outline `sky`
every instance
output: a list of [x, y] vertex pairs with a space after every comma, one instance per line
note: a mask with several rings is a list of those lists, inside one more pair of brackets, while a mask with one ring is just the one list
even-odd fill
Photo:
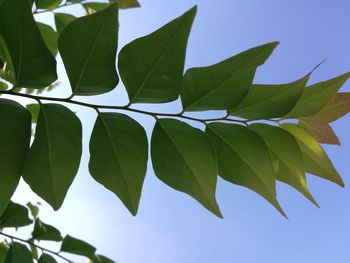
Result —
[[[41, 216], [43, 221], [58, 227], [62, 232], [85, 240], [98, 247], [98, 253], [104, 254], [120, 263], [207, 263], [212, 262], [229, 263], [233, 262], [248, 263], [293, 263], [297, 262], [346, 263], [350, 261], [350, 206], [350, 187], [344, 189], [311, 175], [307, 177], [311, 191], [322, 208], [317, 208], [293, 189], [280, 183], [277, 188], [279, 201], [290, 219], [285, 219], [268, 203], [254, 192], [218, 179], [217, 198], [225, 219], [218, 219], [190, 197], [170, 188], [156, 178], [149, 163], [138, 214], [134, 218], [115, 195], [94, 182], [88, 171], [88, 141], [96, 115], [92, 110], [79, 107], [71, 107], [82, 120], [84, 129], [84, 146], [81, 167], [61, 209], [55, 213], [43, 200]], [[311, 77], [310, 83], [325, 80], [350, 71], [350, 37], [349, 33], [350, 17], [350, 0], [222, 0], [218, 1], [200, 0], [177, 1], [173, 0], [140, 0], [141, 8], [120, 11], [119, 48], [136, 38], [150, 33], [195, 5], [199, 7], [189, 40], [186, 61], [186, 68], [213, 64], [249, 48], [277, 40], [280, 44], [268, 61], [258, 69], [254, 83], [287, 83], [302, 77], [320, 62], [326, 60]], [[346, 186], [350, 185], [350, 169], [349, 165], [350, 147], [349, 129], [350, 115], [332, 124], [342, 143], [342, 147], [330, 146], [324, 147], [344, 180]], [[83, 101], [120, 105], [128, 104], [126, 93], [121, 82], [113, 92], [92, 98], [76, 97]], [[14, 200], [23, 203], [40, 200], [22, 181]], [[132, 107], [168, 112], [180, 112], [179, 101], [164, 105], [136, 105]], [[59, 74], [62, 85], [55, 90], [55, 95], [65, 97], [69, 94], [69, 83], [60, 61]], [[154, 123], [152, 118], [134, 114], [134, 118], [146, 127], [149, 137]], [[77, 5], [59, 11], [81, 14], [81, 7]], [[42, 21], [52, 23], [52, 15], [47, 14], [36, 17]], [[341, 91], [350, 91], [349, 81]], [[84, 258], [77, 258], [77, 262], [85, 262]]]

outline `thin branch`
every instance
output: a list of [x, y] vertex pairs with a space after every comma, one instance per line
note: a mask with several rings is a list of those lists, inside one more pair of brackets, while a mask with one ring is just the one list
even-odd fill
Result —
[[[82, 0], [79, 2], [67, 2], [67, 1], [63, 4], [55, 8], [55, 10], [58, 9], [65, 7], [66, 7], [77, 4], [82, 4], [80, 3], [84, 2], [88, 0]], [[35, 14], [39, 14], [48, 12], [52, 12], [52, 10], [42, 10], [38, 11], [36, 10], [32, 13]]]

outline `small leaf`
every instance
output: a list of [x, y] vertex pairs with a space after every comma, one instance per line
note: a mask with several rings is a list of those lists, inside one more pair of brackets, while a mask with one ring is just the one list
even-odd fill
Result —
[[309, 131], [299, 125], [290, 123], [280, 125], [280, 127], [286, 130], [292, 134], [297, 140], [302, 153], [303, 160], [305, 169], [308, 173], [316, 175], [324, 179], [328, 180], [337, 184], [340, 186], [344, 187], [344, 183], [337, 171], [335, 169], [331, 161], [323, 149]]
[[14, 101], [6, 99], [0, 99], [0, 157], [1, 155], [0, 162], [0, 216], [6, 208], [19, 182], [25, 159], [29, 149], [31, 133], [31, 119], [29, 111], [18, 103]]
[[89, 15], [93, 14], [97, 12], [101, 11], [106, 8], [106, 7], [110, 5], [107, 3], [94, 2], [91, 2], [87, 3], [83, 3], [83, 7], [86, 14]]
[[350, 73], [346, 73], [330, 80], [324, 81], [325, 82], [320, 82], [306, 88], [303, 92], [299, 100], [292, 110], [287, 114], [286, 113], [285, 118], [296, 118], [314, 115], [320, 111], [331, 101], [338, 91], [343, 85], [350, 77]]
[[18, 87], [42, 88], [47, 86], [57, 79], [56, 68], [56, 61], [44, 43], [34, 19], [31, 11], [31, 7], [28, 1], [18, 0], [2, 0], [0, 10], [0, 33], [7, 48], [11, 62], [14, 75], [13, 84]]
[[219, 175], [224, 179], [232, 183], [246, 187], [256, 192], [262, 196], [274, 206], [282, 215], [286, 217], [276, 198], [276, 177], [267, 146], [257, 133], [241, 125], [220, 123], [210, 123], [206, 129], [206, 133], [209, 137], [215, 149], [219, 170]]
[[187, 42], [196, 11], [196, 6], [179, 17], [152, 33], [148, 35], [135, 40], [128, 44], [120, 50], [118, 65], [120, 75], [129, 96], [130, 103], [160, 103], [174, 101], [179, 95], [182, 83]]
[[31, 114], [32, 118], [31, 120], [33, 123], [37, 123], [39, 115], [40, 109], [40, 105], [38, 104], [29, 104], [27, 105], [26, 106], [27, 110], [29, 110]]
[[40, 258], [38, 262], [39, 263], [57, 263], [57, 261], [51, 256], [47, 254], [43, 253]]
[[[28, 244], [30, 250], [32, 255], [33, 259], [36, 259], [37, 260], [39, 255], [38, 252], [38, 251], [37, 247], [31, 244]], [[27, 240], [32, 243], [35, 241], [31, 239]]]
[[181, 99], [183, 107], [185, 111], [227, 110], [231, 109], [241, 102], [248, 92], [251, 86], [257, 67], [263, 64], [271, 54], [278, 44], [277, 41], [253, 48], [234, 56], [219, 63], [210, 66], [197, 68], [191, 68], [186, 71], [184, 78], [183, 88], [181, 92]]
[[340, 142], [339, 139], [332, 128], [328, 123], [319, 122], [315, 122], [307, 120], [302, 120], [298, 123], [303, 127], [306, 128], [315, 138], [319, 143], [325, 144], [338, 145], [340, 146]]
[[44, 41], [46, 45], [50, 51], [54, 56], [57, 55], [57, 43], [58, 35], [56, 31], [50, 26], [46, 24], [38, 22], [37, 21], [37, 25], [39, 29]]
[[33, 218], [37, 218], [37, 217], [39, 213], [39, 207], [36, 205], [34, 205], [30, 202], [29, 202], [25, 205], [29, 208], [29, 212], [30, 211]]
[[302, 157], [302, 154], [295, 138], [288, 132], [278, 127], [264, 124], [251, 124], [249, 127], [258, 134], [264, 141], [268, 147], [270, 152], [270, 156], [273, 162], [277, 164], [277, 166], [275, 170], [278, 180], [290, 185], [303, 194], [308, 199], [317, 206], [319, 206], [311, 194], [308, 188], [305, 173]]
[[41, 220], [37, 219], [35, 221], [34, 229], [32, 233], [32, 238], [38, 240], [44, 240], [57, 241], [61, 241], [62, 239], [62, 237], [59, 230], [56, 228], [50, 225], [43, 223]]
[[89, 258], [93, 256], [96, 250], [96, 248], [89, 244], [84, 241], [75, 238], [68, 235], [63, 239], [63, 241], [61, 247], [61, 251], [78, 255], [89, 257]]
[[192, 127], [186, 123], [172, 119], [160, 119], [157, 122], [153, 131], [151, 142], [151, 151], [153, 167], [156, 175], [159, 179], [169, 186], [177, 190], [188, 194], [197, 200], [205, 207], [219, 217], [222, 217], [221, 213], [215, 198], [215, 193], [217, 178], [217, 168], [214, 151], [207, 136], [200, 130]]
[[90, 260], [91, 263], [114, 263], [116, 262], [102, 255], [94, 255]]
[[133, 215], [136, 215], [139, 203], [143, 183], [147, 168], [148, 150], [148, 143], [146, 133], [143, 127], [138, 123], [126, 115], [115, 113], [100, 113], [97, 119], [91, 136], [90, 145], [90, 155], [89, 170], [94, 179], [103, 185], [117, 195]]
[[82, 150], [82, 129], [80, 121], [74, 113], [64, 106], [57, 104], [41, 104], [38, 122], [36, 128], [36, 136], [28, 154], [23, 173], [24, 180], [28, 183], [32, 190], [51, 205], [55, 210], [59, 209], [62, 204], [66, 194], [77, 172], [79, 166]]
[[34, 0], [35, 4], [38, 9], [41, 9], [52, 10], [58, 7], [62, 1], [63, 0]]
[[310, 73], [304, 77], [292, 83], [276, 85], [253, 85], [246, 96], [243, 101], [230, 111], [230, 115], [232, 115], [251, 120], [266, 119], [270, 118], [281, 117], [288, 113], [294, 107], [301, 95], [305, 87], [310, 76]]
[[3, 91], [8, 89], [8, 85], [5, 83], [0, 81], [0, 91]]
[[138, 1], [136, 0], [109, 0], [110, 2], [114, 2], [118, 4], [119, 8], [122, 9], [131, 8], [140, 7], [140, 5]]
[[73, 94], [78, 95], [94, 95], [104, 93], [110, 91], [115, 88], [118, 83], [118, 78], [115, 66], [115, 59], [117, 50], [118, 34], [118, 8], [116, 4], [112, 4], [104, 10], [88, 16], [78, 18], [68, 24], [61, 33], [58, 40], [58, 45], [70, 82]]
[[0, 220], [0, 228], [9, 227], [20, 227], [28, 225], [32, 223], [32, 221], [28, 216], [28, 209], [25, 207], [10, 201], [10, 202], [3, 214], [1, 215]]
[[54, 16], [56, 29], [59, 35], [65, 27], [71, 22], [76, 19], [76, 17], [70, 14], [60, 13], [55, 13]]
[[7, 254], [6, 258], [5, 263], [33, 263], [33, 260], [32, 255], [28, 248], [26, 246], [16, 242], [13, 242], [10, 246], [10, 248]]

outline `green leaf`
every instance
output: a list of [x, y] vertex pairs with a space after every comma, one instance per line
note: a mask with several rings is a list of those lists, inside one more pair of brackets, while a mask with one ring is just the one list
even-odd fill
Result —
[[89, 262], [92, 263], [114, 263], [116, 262], [102, 255], [94, 255], [90, 260]]
[[34, 0], [35, 4], [38, 9], [41, 9], [52, 10], [58, 7], [62, 1], [63, 0]]
[[113, 90], [118, 83], [118, 78], [115, 66], [115, 59], [117, 50], [118, 34], [118, 8], [116, 4], [112, 4], [104, 10], [88, 16], [78, 18], [68, 24], [61, 33], [58, 40], [58, 45], [70, 82], [73, 94], [78, 95], [94, 95], [103, 93]]
[[230, 115], [232, 115], [251, 120], [264, 119], [279, 117], [281, 117], [288, 113], [294, 107], [301, 95], [309, 79], [310, 73], [304, 77], [292, 83], [276, 85], [253, 85], [246, 96], [243, 101], [230, 111]]
[[148, 143], [146, 133], [143, 127], [134, 120], [126, 115], [115, 113], [100, 113], [97, 119], [91, 136], [90, 145], [90, 155], [89, 169], [91, 174], [95, 180], [103, 185], [117, 195], [133, 215], [136, 215], [139, 203], [143, 183], [147, 167], [148, 151]]
[[34, 205], [30, 202], [29, 202], [25, 205], [29, 208], [29, 212], [30, 211], [33, 218], [37, 218], [39, 213], [39, 207], [36, 205]]
[[25, 207], [10, 201], [6, 209], [3, 213], [0, 218], [0, 228], [9, 227], [20, 227], [28, 225], [32, 223], [32, 221], [28, 216], [28, 209]]
[[8, 85], [5, 83], [0, 81], [0, 91], [4, 91], [4, 90], [8, 89]]
[[0, 243], [0, 263], [5, 263], [5, 261], [9, 248], [4, 242], [2, 243]]
[[18, 0], [3, 0], [0, 4], [0, 33], [7, 48], [10, 56], [15, 78], [13, 84], [18, 87], [42, 88], [48, 86], [57, 79], [56, 68], [56, 63], [55, 59], [46, 46], [40, 34], [40, 32], [34, 20], [30, 5], [28, 1]]
[[29, 149], [31, 133], [31, 117], [29, 111], [18, 103], [14, 101], [6, 99], [0, 99], [0, 156], [1, 156], [0, 161], [0, 215], [5, 210], [19, 182], [25, 159]]
[[179, 95], [182, 83], [187, 42], [197, 7], [193, 8], [156, 31], [148, 35], [135, 40], [123, 47], [119, 55], [118, 67], [120, 72], [120, 75], [129, 96], [130, 103], [160, 103], [174, 101]]
[[315, 138], [319, 143], [325, 144], [338, 145], [340, 146], [340, 142], [339, 139], [332, 128], [328, 123], [319, 122], [315, 122], [308, 120], [302, 120], [298, 122], [302, 127], [306, 128]]
[[89, 257], [89, 258], [93, 256], [96, 250], [96, 248], [89, 244], [84, 241], [75, 238], [68, 235], [63, 239], [63, 241], [61, 247], [61, 251], [78, 255]]
[[136, 0], [109, 0], [110, 2], [114, 2], [118, 4], [119, 8], [122, 9], [131, 8], [140, 7], [140, 5], [138, 1]]
[[16, 242], [13, 242], [10, 246], [10, 248], [7, 254], [6, 258], [5, 263], [33, 263], [33, 260], [32, 255], [28, 248], [26, 246]]
[[296, 118], [314, 115], [315, 114], [320, 111], [331, 101], [338, 91], [343, 85], [350, 77], [350, 73], [346, 73], [330, 80], [324, 81], [325, 82], [320, 82], [306, 88], [303, 92], [298, 102], [290, 112], [283, 117], [285, 118]]
[[183, 107], [185, 111], [227, 110], [231, 109], [241, 102], [248, 92], [251, 86], [257, 67], [263, 64], [271, 54], [278, 44], [277, 41], [253, 48], [234, 56], [219, 63], [205, 67], [190, 68], [185, 72], [183, 87], [181, 93], [181, 99]]
[[300, 148], [302, 152], [303, 161], [306, 172], [316, 175], [324, 179], [328, 180], [337, 184], [340, 186], [344, 187], [343, 181], [325, 152], [323, 149], [309, 131], [299, 125], [289, 123], [291, 124], [283, 124], [279, 126], [292, 134], [297, 140]]
[[62, 237], [59, 230], [56, 228], [50, 225], [43, 223], [41, 220], [37, 219], [35, 221], [34, 229], [32, 233], [32, 238], [38, 240], [44, 240], [57, 241], [61, 241], [62, 239]]
[[36, 135], [34, 141], [27, 157], [23, 173], [23, 177], [33, 191], [50, 204], [55, 210], [59, 209], [62, 204], [66, 194], [77, 172], [79, 166], [82, 150], [82, 129], [80, 121], [74, 113], [64, 106], [57, 104], [41, 104], [38, 122], [36, 128]]
[[[37, 260], [39, 256], [38, 252], [38, 248], [35, 246], [31, 244], [28, 244], [30, 250], [32, 255], [33, 259], [36, 259]], [[34, 240], [32, 239], [27, 240], [32, 243], [34, 243]]]
[[97, 12], [101, 11], [106, 8], [106, 7], [110, 5], [107, 3], [94, 2], [91, 2], [87, 3], [83, 3], [83, 7], [86, 14], [89, 15], [93, 14]]
[[194, 198], [198, 201], [205, 207], [219, 217], [222, 217], [221, 213], [215, 198], [215, 193], [217, 178], [217, 167], [214, 150], [211, 145], [209, 140], [205, 134], [200, 130], [193, 127], [184, 122], [173, 119], [160, 119], [157, 122], [153, 131], [151, 142], [151, 153], [153, 166], [156, 176], [167, 185], [179, 191], [186, 193]]
[[11, 83], [11, 84], [15, 83], [15, 78], [13, 65], [12, 63], [10, 54], [5, 42], [1, 35], [0, 36], [0, 59], [2, 59], [2, 66], [0, 70], [0, 77], [5, 80]]
[[278, 180], [283, 182], [293, 187], [304, 195], [308, 199], [317, 206], [319, 206], [311, 194], [308, 188], [305, 173], [302, 157], [302, 154], [296, 140], [290, 133], [278, 127], [264, 124], [253, 124], [248, 126], [261, 137], [268, 147], [271, 158], [276, 167], [275, 170]]
[[32, 119], [30, 120], [34, 123], [37, 123], [39, 115], [40, 109], [40, 105], [36, 103], [32, 104], [28, 104], [26, 105], [27, 111], [28, 109], [31, 114]]
[[57, 261], [51, 256], [47, 254], [43, 253], [40, 258], [38, 262], [39, 263], [57, 263]]
[[260, 194], [276, 208], [282, 215], [286, 217], [276, 198], [276, 177], [267, 146], [257, 133], [241, 125], [220, 123], [212, 123], [207, 125], [206, 132], [214, 146], [216, 154], [219, 170], [219, 175], [224, 179], [232, 183], [246, 187]]
[[76, 17], [70, 14], [60, 13], [55, 13], [54, 16], [55, 23], [56, 29], [58, 33], [59, 35], [65, 27], [71, 22], [76, 19]]
[[57, 55], [57, 43], [58, 35], [56, 31], [50, 26], [46, 24], [38, 22], [37, 21], [37, 25], [39, 29], [45, 43], [48, 48], [53, 55]]

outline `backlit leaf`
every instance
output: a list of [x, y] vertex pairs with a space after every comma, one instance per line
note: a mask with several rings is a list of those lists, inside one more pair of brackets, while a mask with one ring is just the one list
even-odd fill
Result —
[[65, 27], [71, 22], [76, 19], [76, 17], [70, 14], [60, 13], [55, 13], [54, 16], [56, 29], [59, 34], [60, 34]]
[[97, 12], [101, 11], [106, 8], [109, 4], [107, 3], [94, 2], [91, 2], [87, 3], [83, 3], [83, 7], [86, 14], [89, 15], [93, 14]]
[[308, 130], [315, 138], [319, 143], [326, 144], [340, 145], [340, 142], [337, 136], [332, 128], [328, 123], [320, 122], [315, 122], [306, 120], [302, 120], [298, 123]]
[[33, 263], [33, 260], [32, 255], [28, 248], [24, 245], [16, 242], [12, 242], [14, 243], [11, 243], [9, 250], [6, 257], [5, 263]]
[[48, 48], [53, 55], [56, 55], [57, 53], [57, 43], [58, 35], [56, 31], [50, 26], [46, 24], [38, 22], [37, 21], [37, 25], [39, 29], [45, 43]]
[[30, 104], [26, 105], [27, 110], [29, 110], [31, 114], [32, 118], [31, 120], [33, 123], [37, 123], [37, 122], [39, 115], [40, 109], [40, 105], [38, 104]]
[[28, 209], [25, 207], [10, 201], [6, 209], [3, 213], [0, 218], [0, 228], [9, 227], [20, 227], [28, 225], [32, 223], [32, 221], [28, 216]]
[[109, 0], [110, 2], [114, 2], [118, 4], [119, 8], [123, 9], [130, 8], [140, 7], [140, 5], [138, 1], [136, 0]]
[[78, 255], [80, 255], [88, 257], [92, 257], [94, 254], [96, 250], [96, 248], [89, 244], [84, 241], [75, 238], [68, 235], [64, 237], [61, 247], [61, 251]]
[[38, 240], [44, 240], [57, 241], [61, 241], [62, 239], [62, 237], [59, 230], [56, 228], [50, 225], [43, 223], [40, 219], [36, 219], [35, 222], [34, 229], [32, 233], [32, 238]]
[[43, 9], [52, 10], [58, 7], [62, 1], [63, 0], [34, 0], [35, 4], [38, 9]]

